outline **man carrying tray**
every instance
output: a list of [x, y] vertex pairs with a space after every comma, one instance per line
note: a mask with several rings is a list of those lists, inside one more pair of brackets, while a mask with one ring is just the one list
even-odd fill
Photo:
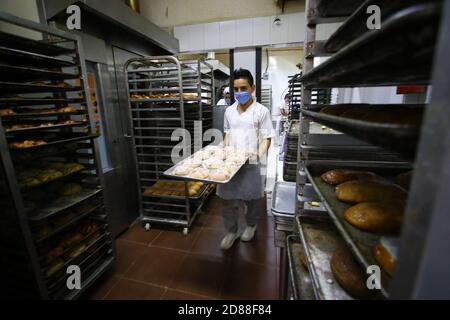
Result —
[[[236, 102], [226, 109], [224, 117], [224, 145], [244, 150], [250, 155], [249, 163], [244, 165], [229, 183], [217, 185], [217, 194], [223, 201], [223, 217], [225, 226], [228, 232], [221, 242], [221, 248], [225, 250], [231, 248], [235, 240], [240, 237], [242, 241], [249, 241], [253, 239], [259, 218], [263, 211], [263, 202], [265, 182], [265, 172], [263, 172], [261, 164], [266, 163], [267, 151], [271, 143], [271, 139], [275, 136], [269, 110], [254, 99], [252, 95], [255, 91], [254, 79], [251, 73], [244, 69], [234, 70], [234, 89]], [[247, 208], [246, 217], [246, 227], [241, 236], [239, 232], [239, 209], [242, 201]]]

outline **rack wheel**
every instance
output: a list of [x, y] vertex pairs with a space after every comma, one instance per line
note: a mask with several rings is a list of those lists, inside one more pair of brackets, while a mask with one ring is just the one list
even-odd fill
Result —
[[148, 231], [152, 228], [151, 227], [150, 223], [146, 223], [145, 226], [145, 230]]
[[182, 230], [183, 235], [186, 235], [184, 236], [188, 235], [189, 231], [189, 229], [187, 228], [183, 228], [183, 232]]

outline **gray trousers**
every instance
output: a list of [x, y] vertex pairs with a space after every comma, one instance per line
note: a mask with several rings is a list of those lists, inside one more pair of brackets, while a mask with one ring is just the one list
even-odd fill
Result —
[[228, 200], [222, 199], [223, 205], [223, 211], [222, 213], [225, 227], [227, 231], [233, 233], [237, 233], [239, 228], [239, 219], [240, 205], [244, 203], [247, 207], [247, 212], [245, 218], [248, 226], [255, 226], [258, 222], [262, 212], [263, 212], [263, 206], [262, 206], [264, 198], [253, 200], [240, 200], [236, 199]]

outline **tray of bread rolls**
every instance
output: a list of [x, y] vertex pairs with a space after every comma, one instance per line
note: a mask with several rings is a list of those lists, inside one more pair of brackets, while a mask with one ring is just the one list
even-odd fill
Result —
[[163, 173], [167, 176], [215, 184], [224, 184], [228, 183], [248, 160], [248, 156], [244, 151], [231, 147], [226, 147], [210, 145], [198, 151], [191, 156], [178, 163]]
[[[310, 161], [306, 167], [306, 174], [340, 233], [357, 260], [363, 268], [378, 264], [374, 252], [382, 237], [389, 236], [395, 236], [400, 233], [408, 195], [407, 190], [412, 177], [411, 166], [405, 163], [394, 163], [360, 162], [356, 163], [341, 161]], [[389, 273], [381, 267], [381, 285], [383, 294], [387, 297], [387, 289], [390, 278]]]
[[150, 197], [159, 197], [178, 199], [186, 197], [186, 188], [187, 190], [187, 194], [190, 199], [200, 199], [204, 194], [209, 185], [203, 182], [197, 181], [192, 181], [186, 182], [188, 186], [185, 186], [185, 181], [167, 180], [159, 180], [150, 187], [143, 187], [143, 196]]
[[315, 121], [358, 139], [413, 157], [415, 153], [424, 111], [423, 105], [380, 105], [356, 104], [326, 105], [318, 111], [305, 110], [301, 110], [302, 113]]

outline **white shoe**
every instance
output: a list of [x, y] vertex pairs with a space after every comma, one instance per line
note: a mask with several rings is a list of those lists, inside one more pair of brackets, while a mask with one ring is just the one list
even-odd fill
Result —
[[256, 225], [252, 227], [251, 226], [247, 226], [244, 231], [242, 235], [241, 236], [241, 240], [245, 242], [250, 241], [252, 240], [255, 234], [257, 226]]
[[223, 239], [220, 246], [221, 246], [221, 249], [226, 250], [230, 249], [233, 245], [236, 239], [240, 237], [239, 236], [238, 233], [227, 233]]

